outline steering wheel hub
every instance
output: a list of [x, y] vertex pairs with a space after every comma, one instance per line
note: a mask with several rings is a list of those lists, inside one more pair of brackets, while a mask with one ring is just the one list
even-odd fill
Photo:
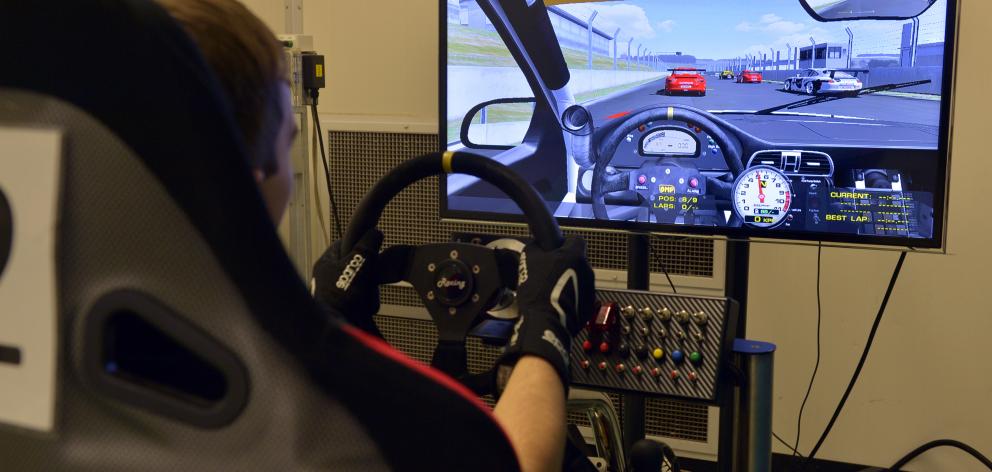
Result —
[[443, 306], [456, 307], [465, 303], [473, 292], [474, 280], [471, 271], [466, 264], [456, 259], [448, 259], [437, 265], [434, 281], [435, 291], [438, 300]]

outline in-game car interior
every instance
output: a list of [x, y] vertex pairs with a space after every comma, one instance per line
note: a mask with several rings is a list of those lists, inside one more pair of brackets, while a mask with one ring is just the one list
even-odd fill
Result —
[[[458, 83], [449, 72], [447, 88], [448, 149], [481, 152], [515, 168], [534, 185], [563, 224], [653, 230], [677, 227], [684, 232], [895, 244], [910, 237], [918, 247], [939, 246], [943, 218], [946, 157], [939, 149], [939, 123], [944, 104], [943, 47], [947, 0], [937, 0], [913, 17], [820, 22], [797, 0], [761, 16], [737, 0], [720, 0], [716, 8], [735, 21], [750, 17], [756, 32], [763, 18], [781, 18], [825, 31], [844, 41], [814, 39], [801, 48], [762, 44], [758, 61], [747, 48], [754, 31], [734, 37], [733, 28], [711, 28], [714, 38], [670, 45], [683, 50], [676, 56], [653, 53], [644, 61], [633, 49], [625, 55], [627, 38], [620, 36], [618, 50], [609, 45], [576, 55], [585, 43], [571, 40], [541, 1], [525, 8], [504, 9], [497, 0], [478, 0], [478, 6], [519, 67], [529, 92], [468, 101], [464, 87], [495, 87], [495, 83]], [[518, 219], [519, 209], [485, 184], [463, 176], [449, 176], [442, 191], [447, 193], [443, 215], [452, 217], [487, 212], [495, 219]], [[610, 16], [609, 1], [557, 6], [582, 19], [598, 11], [597, 27], [609, 32], [620, 18]], [[640, 9], [648, 19], [659, 20], [664, 8], [658, 0], [632, 0], [624, 3]], [[843, 94], [824, 93], [849, 81], [842, 69], [863, 68], [866, 76]], [[604, 74], [597, 67], [630, 79], [627, 85], [600, 84], [602, 91], [588, 85]], [[796, 96], [814, 81], [801, 81], [810, 70], [833, 81], [814, 85], [811, 97]], [[707, 86], [703, 73], [734, 76], [748, 88], [717, 79]], [[907, 43], [918, 45], [916, 57], [901, 62], [897, 56]], [[463, 60], [456, 50], [448, 49], [449, 68]], [[929, 26], [906, 38], [915, 20]], [[470, 30], [449, 21], [449, 35]], [[848, 43], [845, 28], [857, 38]]]

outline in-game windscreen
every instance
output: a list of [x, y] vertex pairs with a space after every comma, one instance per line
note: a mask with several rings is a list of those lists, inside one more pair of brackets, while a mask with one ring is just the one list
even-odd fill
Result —
[[[681, 4], [667, 0], [634, 0], [569, 3], [516, 0], [445, 0], [441, 6], [441, 136], [444, 150], [479, 153], [512, 167], [535, 188], [562, 225], [637, 230], [798, 239], [935, 248], [944, 245], [950, 97], [956, 0], [703, 0]], [[520, 209], [497, 189], [468, 175], [450, 175], [441, 183], [443, 218], [521, 222]]]

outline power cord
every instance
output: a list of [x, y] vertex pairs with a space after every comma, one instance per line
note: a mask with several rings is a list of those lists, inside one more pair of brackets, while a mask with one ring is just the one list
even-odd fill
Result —
[[[948, 439], [941, 439], [932, 441], [918, 447], [898, 460], [898, 461], [886, 469], [887, 472], [898, 472], [907, 464], [928, 450], [943, 446], [954, 447], [967, 453], [979, 461], [989, 469], [992, 470], [992, 461], [974, 448], [973, 447], [959, 441]], [[791, 450], [801, 458], [806, 458], [787, 442], [774, 432], [772, 432], [772, 437]]]
[[806, 458], [802, 454], [797, 451], [792, 445], [783, 439], [774, 432], [772, 432], [772, 436], [783, 445], [801, 458]]
[[822, 242], [819, 242], [817, 250], [817, 260], [816, 295], [817, 311], [816, 334], [816, 352], [815, 363], [805, 395], [798, 413], [796, 434], [794, 446], [791, 447], [793, 453], [790, 459], [790, 465], [794, 465], [793, 463], [797, 455], [803, 456], [797, 452], [800, 444], [802, 421], [805, 406], [811, 393], [820, 363], [821, 355], [821, 324], [822, 316], [821, 293], [821, 271]]
[[[798, 450], [803, 410], [810, 393], [819, 366], [821, 349], [821, 317], [822, 313], [821, 302], [821, 267], [822, 243], [819, 244], [817, 255], [817, 352], [815, 364], [806, 395], [801, 405], [797, 425], [796, 442], [794, 448], [772, 431], [773, 437], [792, 451], [793, 460], [796, 456], [806, 459], [803, 465], [804, 470], [811, 462], [829, 433], [835, 421], [847, 400], [851, 390], [859, 375], [872, 344], [874, 336], [906, 256], [906, 252], [901, 253], [871, 331], [862, 357], [844, 394], [824, 432], [808, 457], [804, 457]], [[945, 446], [956, 448], [968, 453], [992, 471], [992, 461], [974, 448], [962, 442], [950, 439], [941, 439], [932, 441], [918, 447], [900, 459], [886, 470], [893, 472], [897, 472], [904, 466], [928, 450], [938, 447]]]
[[989, 469], [992, 470], [992, 461], [972, 447], [959, 441], [948, 439], [942, 439], [929, 442], [915, 449], [900, 459], [887, 470], [892, 471], [898, 471], [908, 463], [923, 453], [931, 449], [942, 446], [947, 446], [959, 449], [969, 454], [979, 461]]
[[[663, 261], [663, 257], [659, 256], [660, 251], [654, 251], [653, 254], [658, 264], [665, 276], [672, 290], [673, 294], [678, 294], [677, 290], [670, 276], [666, 266]], [[657, 236], [656, 236], [656, 238], [663, 239]]]
[[877, 331], [885, 311], [887, 304], [904, 262], [907, 252], [901, 252], [869, 334], [865, 347], [855, 370], [843, 395], [827, 425], [816, 444], [807, 457], [803, 464], [802, 470], [806, 470], [811, 465], [814, 458], [828, 436], [835, 422], [839, 416], [850, 394], [860, 375], [862, 369], [868, 356]]
[[[330, 230], [324, 217], [323, 208], [319, 196], [319, 192], [315, 191], [318, 187], [318, 171], [316, 159], [310, 159], [311, 165], [310, 174], [311, 174], [313, 193], [313, 199], [316, 210], [321, 232], [322, 240], [324, 247], [328, 247], [331, 243]], [[311, 156], [316, 156], [318, 152], [318, 137], [319, 133], [315, 130], [312, 134], [311, 145]]]
[[312, 119], [314, 123], [320, 147], [320, 151], [331, 210], [331, 215], [335, 226], [336, 238], [339, 239], [343, 237], [342, 227], [340, 221], [337, 206], [332, 187], [326, 150], [324, 146], [323, 137], [317, 110], [319, 90], [315, 88], [307, 90], [311, 99], [311, 105]]

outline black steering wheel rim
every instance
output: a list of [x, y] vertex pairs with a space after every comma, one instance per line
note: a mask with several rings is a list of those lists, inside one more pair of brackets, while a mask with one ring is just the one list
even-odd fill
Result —
[[[473, 374], [468, 371], [466, 341], [470, 330], [481, 318], [500, 289], [516, 287], [518, 260], [513, 256], [511, 265], [506, 264], [509, 259], [498, 250], [466, 243], [440, 243], [415, 246], [392, 246], [382, 253], [378, 277], [380, 283], [408, 281], [420, 296], [437, 329], [438, 339], [430, 365], [449, 374], [478, 394], [491, 393], [494, 386], [491, 372]], [[536, 242], [544, 251], [560, 248], [564, 241], [560, 228], [535, 189], [509, 168], [489, 158], [469, 153], [437, 152], [408, 160], [382, 177], [360, 203], [341, 243], [342, 253], [349, 253], [362, 236], [376, 227], [387, 204], [406, 187], [424, 178], [451, 173], [462, 173], [474, 176], [497, 187], [509, 196], [523, 211]]]
[[495, 186], [509, 196], [522, 210], [537, 244], [544, 250], [552, 250], [560, 247], [564, 240], [560, 228], [541, 198], [532, 187], [510, 168], [489, 158], [470, 153], [449, 151], [431, 153], [408, 160], [396, 167], [380, 179], [356, 208], [353, 219], [342, 240], [342, 253], [348, 253], [363, 235], [377, 226], [383, 211], [391, 200], [405, 188], [427, 177], [455, 173], [471, 175]]
[[605, 137], [601, 146], [598, 150], [596, 164], [593, 169], [593, 173], [591, 193], [593, 212], [595, 219], [608, 219], [605, 203], [605, 169], [611, 163], [622, 138], [630, 133], [644, 122], [658, 120], [677, 120], [695, 123], [713, 139], [721, 149], [726, 162], [735, 179], [743, 173], [744, 169], [740, 150], [735, 146], [727, 133], [710, 119], [710, 114], [703, 110], [683, 105], [668, 105], [648, 108], [635, 113], [628, 117]]

